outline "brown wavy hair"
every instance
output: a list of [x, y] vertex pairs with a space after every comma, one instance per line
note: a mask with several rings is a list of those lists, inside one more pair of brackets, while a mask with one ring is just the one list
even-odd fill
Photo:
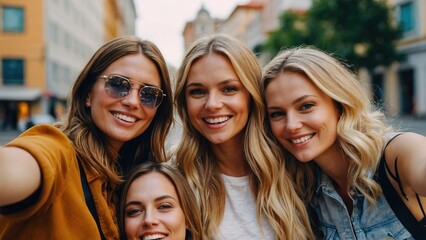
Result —
[[[173, 104], [169, 73], [163, 56], [155, 44], [149, 41], [140, 39], [134, 36], [121, 36], [106, 43], [95, 53], [83, 69], [72, 87], [70, 97], [68, 104], [69, 108], [63, 120], [58, 126], [68, 137], [72, 142], [77, 153], [78, 159], [85, 164], [91, 169], [99, 174], [104, 175], [113, 183], [117, 184], [122, 182], [122, 175], [130, 169], [136, 164], [145, 161], [155, 159], [160, 162], [167, 161], [164, 146], [165, 140], [173, 120]], [[142, 54], [147, 57], [155, 64], [161, 79], [161, 88], [167, 96], [160, 105], [152, 122], [145, 132], [137, 137], [125, 143], [118, 153], [117, 153], [107, 141], [103, 134], [94, 123], [91, 117], [90, 111], [85, 104], [86, 99], [96, 80], [103, 71], [111, 64], [120, 58], [130, 54], [138, 54]]]
[[157, 172], [167, 177], [174, 187], [178, 196], [180, 205], [185, 216], [185, 222], [189, 231], [188, 236], [184, 239], [199, 240], [205, 239], [202, 229], [200, 211], [197, 205], [197, 201], [193, 192], [189, 184], [179, 170], [173, 165], [166, 163], [161, 163], [147, 162], [140, 165], [130, 172], [123, 187], [123, 191], [120, 198], [120, 202], [118, 212], [118, 218], [119, 228], [121, 232], [121, 239], [126, 239], [125, 228], [125, 207], [127, 194], [133, 181], [146, 174], [153, 172]]

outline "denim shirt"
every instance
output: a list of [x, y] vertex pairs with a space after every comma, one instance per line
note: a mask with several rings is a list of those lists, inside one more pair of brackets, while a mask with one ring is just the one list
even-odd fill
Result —
[[311, 204], [318, 216], [319, 225], [324, 235], [324, 239], [355, 239], [360, 240], [383, 239], [414, 239], [408, 231], [403, 226], [397, 218], [387, 202], [383, 194], [378, 198], [375, 206], [371, 206], [363, 195], [359, 192], [355, 191], [351, 194], [353, 199], [353, 210], [352, 215], [349, 214], [345, 204], [339, 194], [337, 193], [329, 176], [319, 170], [319, 177], [320, 183], [317, 187], [313, 200]]

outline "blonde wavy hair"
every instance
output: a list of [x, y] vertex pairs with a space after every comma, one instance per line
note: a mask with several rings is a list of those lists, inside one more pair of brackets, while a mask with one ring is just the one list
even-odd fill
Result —
[[[156, 160], [162, 162], [167, 160], [164, 146], [165, 140], [173, 120], [173, 113], [172, 109], [173, 105], [172, 94], [169, 75], [164, 58], [156, 45], [149, 41], [145, 40], [141, 40], [133, 36], [121, 36], [106, 43], [95, 53], [86, 65], [78, 77], [71, 90], [70, 98], [68, 102], [69, 109], [62, 122], [57, 125], [68, 137], [72, 142], [77, 153], [78, 159], [99, 174], [106, 176], [108, 180], [113, 183], [117, 184], [122, 182], [122, 175], [132, 168], [135, 164], [150, 160]], [[125, 143], [119, 152], [116, 152], [106, 139], [103, 134], [94, 123], [91, 116], [90, 111], [85, 104], [88, 95], [100, 74], [111, 64], [118, 59], [130, 54], [142, 54], [150, 59], [156, 66], [160, 76], [161, 82], [161, 88], [167, 96], [160, 105], [152, 122], [143, 134]]]
[[[262, 90], [264, 94], [268, 84], [284, 72], [296, 72], [307, 76], [320, 90], [333, 99], [340, 114], [337, 126], [337, 146], [350, 161], [348, 175], [350, 189], [356, 189], [363, 193], [372, 205], [383, 190], [371, 177], [376, 171], [385, 143], [385, 134], [391, 129], [386, 125], [384, 114], [378, 110], [375, 110], [367, 91], [362, 84], [343, 62], [333, 56], [312, 47], [299, 47], [282, 51], [265, 67], [262, 80]], [[312, 197], [316, 179], [316, 165], [312, 162], [305, 164], [301, 163], [296, 159], [289, 152], [282, 148], [285, 154], [288, 168], [295, 182], [297, 191], [304, 201], [308, 202]], [[267, 132], [271, 132], [269, 124]]]
[[309, 239], [313, 236], [305, 206], [295, 191], [291, 181], [285, 169], [284, 159], [278, 158], [279, 150], [269, 147], [275, 143], [266, 134], [264, 129], [265, 123], [265, 109], [260, 90], [261, 69], [254, 54], [239, 41], [223, 33], [211, 36], [205, 37], [196, 41], [186, 53], [178, 73], [174, 100], [183, 126], [183, 133], [176, 151], [176, 161], [179, 167], [197, 194], [199, 199], [201, 209], [203, 228], [209, 240], [215, 238], [224, 213], [225, 197], [224, 185], [209, 143], [192, 125], [188, 116], [185, 95], [185, 91], [188, 74], [192, 65], [201, 58], [213, 53], [219, 54], [228, 58], [240, 80], [251, 96], [251, 110], [245, 130], [244, 147], [244, 155], [252, 171], [251, 180], [251, 186], [256, 198], [257, 215], [259, 223], [261, 214], [265, 215], [273, 228], [278, 239]]

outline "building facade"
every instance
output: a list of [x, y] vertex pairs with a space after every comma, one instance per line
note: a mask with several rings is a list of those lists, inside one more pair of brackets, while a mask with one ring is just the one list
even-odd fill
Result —
[[184, 40], [184, 50], [188, 49], [192, 43], [196, 40], [200, 38], [220, 31], [218, 29], [221, 24], [222, 24], [224, 20], [216, 18], [211, 17], [209, 12], [204, 8], [204, 5], [202, 5], [196, 16], [194, 20], [186, 22], [184, 29], [182, 33]]
[[269, 33], [279, 27], [279, 15], [284, 11], [290, 10], [305, 11], [311, 6], [313, 0], [252, 0], [244, 4], [237, 5], [226, 19], [218, 19], [211, 17], [207, 9], [202, 6], [194, 20], [187, 22], [184, 28], [183, 35], [186, 50], [192, 42], [204, 35], [215, 33], [226, 33], [242, 41], [258, 55], [261, 64], [265, 65], [270, 58], [266, 53], [262, 53], [258, 51], [260, 46], [267, 40]]
[[[246, 43], [247, 43], [249, 39], [248, 40], [245, 33], [249, 30], [248, 26], [253, 22], [256, 17], [260, 16], [263, 9], [267, 0], [254, 0], [245, 4], [237, 5], [226, 20], [220, 25], [219, 30], [220, 32], [228, 34]], [[256, 34], [262, 35], [262, 32], [260, 32]]]
[[[134, 34], [134, 21], [136, 14], [132, 0], [34, 0], [30, 1], [22, 0], [0, 0], [0, 59], [1, 63], [0, 72], [0, 129], [16, 128], [23, 130], [28, 119], [35, 114], [49, 114], [56, 118], [60, 117], [66, 106], [66, 100], [70, 87], [89, 58], [105, 41], [122, 34]], [[120, 11], [130, 11], [128, 14]], [[133, 22], [127, 17], [134, 18]]]
[[[378, 67], [371, 76], [364, 71], [360, 71], [360, 77], [367, 85], [375, 99], [379, 101], [384, 110], [390, 115], [408, 115], [422, 117], [426, 117], [426, 0], [386, 0], [394, 12], [395, 22], [403, 25], [403, 35], [397, 44], [398, 51], [404, 55], [405, 59], [387, 68]], [[269, 56], [265, 53], [259, 52], [259, 46], [267, 40], [269, 33], [273, 31], [279, 27], [279, 17], [282, 12], [289, 10], [300, 12], [305, 12], [312, 6], [312, 0], [253, 0], [245, 4], [236, 6], [234, 10], [227, 19], [221, 20], [220, 24], [208, 14], [207, 10], [203, 8], [203, 14], [207, 16], [210, 21], [215, 22], [214, 32], [225, 32], [243, 41], [257, 53], [261, 65], [265, 65], [273, 56]], [[184, 31], [185, 46], [187, 46], [200, 36], [190, 31]], [[201, 22], [198, 16], [192, 21], [187, 23], [186, 30], [192, 29], [188, 26], [195, 26]]]
[[387, 97], [392, 104], [390, 104], [390, 112], [402, 115], [412, 115], [420, 117], [426, 117], [426, 1], [422, 0], [392, 0], [388, 2], [394, 7], [396, 20], [401, 24], [403, 31], [403, 35], [401, 39], [397, 44], [397, 50], [405, 56], [405, 60], [397, 64], [390, 69], [386, 79], [385, 86]]

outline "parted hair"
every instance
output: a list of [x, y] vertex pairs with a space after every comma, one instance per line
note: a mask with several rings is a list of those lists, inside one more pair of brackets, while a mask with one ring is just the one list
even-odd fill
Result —
[[[351, 190], [357, 189], [365, 195], [369, 202], [373, 204], [382, 191], [379, 185], [371, 177], [376, 171], [385, 143], [385, 135], [390, 129], [386, 123], [384, 114], [375, 108], [366, 88], [344, 62], [330, 54], [311, 47], [297, 47], [281, 51], [265, 68], [262, 80], [262, 90], [264, 94], [269, 83], [285, 72], [294, 72], [302, 74], [312, 81], [318, 88], [332, 99], [340, 114], [337, 126], [337, 146], [349, 161], [348, 179]], [[296, 184], [296, 189], [302, 198], [307, 202], [312, 198], [316, 179], [316, 166], [313, 162], [307, 164], [301, 163], [282, 147], [287, 162], [287, 166]], [[267, 130], [271, 132], [269, 124]]]
[[[134, 36], [121, 36], [110, 41], [99, 48], [91, 58], [79, 75], [72, 87], [68, 104], [69, 108], [63, 120], [58, 126], [68, 137], [72, 142], [77, 153], [78, 159], [98, 173], [105, 176], [112, 182], [116, 184], [122, 182], [122, 175], [128, 171], [134, 165], [144, 160], [150, 160], [157, 159], [161, 162], [167, 160], [164, 146], [165, 140], [173, 120], [173, 104], [169, 73], [164, 58], [156, 45], [149, 41], [140, 39]], [[141, 54], [147, 57], [155, 64], [161, 79], [161, 88], [167, 96], [159, 106], [152, 122], [145, 132], [137, 137], [125, 143], [119, 152], [116, 152], [107, 141], [104, 135], [93, 122], [89, 108], [84, 104], [88, 96], [97, 79], [108, 66], [120, 58], [131, 54]]]
[[182, 122], [183, 131], [181, 141], [177, 147], [176, 152], [177, 164], [188, 180], [197, 195], [201, 209], [203, 228], [209, 240], [217, 237], [218, 229], [224, 213], [225, 197], [224, 185], [214, 156], [208, 142], [192, 125], [188, 116], [185, 92], [188, 74], [192, 65], [200, 59], [210, 54], [220, 54], [228, 59], [240, 80], [251, 96], [251, 106], [249, 118], [245, 128], [244, 147], [244, 156], [251, 169], [251, 187], [256, 199], [256, 205], [258, 221], [260, 224], [260, 216], [264, 214], [274, 230], [278, 239], [312, 239], [312, 232], [304, 205], [293, 188], [291, 181], [285, 170], [285, 162], [278, 158], [278, 151], [273, 152], [270, 146], [273, 142], [266, 134], [264, 129], [265, 121], [265, 110], [260, 90], [261, 69], [253, 52], [236, 39], [224, 34], [218, 34], [198, 39], [185, 54], [183, 61], [178, 71], [175, 93], [175, 104]]
[[125, 212], [126, 198], [130, 187], [134, 180], [142, 176], [152, 172], [158, 172], [167, 178], [173, 185], [176, 191], [180, 205], [185, 216], [185, 221], [188, 231], [185, 239], [197, 240], [201, 240], [205, 239], [202, 230], [200, 210], [197, 206], [197, 200], [190, 186], [185, 178], [175, 166], [168, 163], [157, 163], [149, 161], [137, 166], [132, 170], [131, 170], [126, 179], [120, 199], [118, 214], [118, 220], [121, 238], [122, 239], [126, 239], [125, 234]]

